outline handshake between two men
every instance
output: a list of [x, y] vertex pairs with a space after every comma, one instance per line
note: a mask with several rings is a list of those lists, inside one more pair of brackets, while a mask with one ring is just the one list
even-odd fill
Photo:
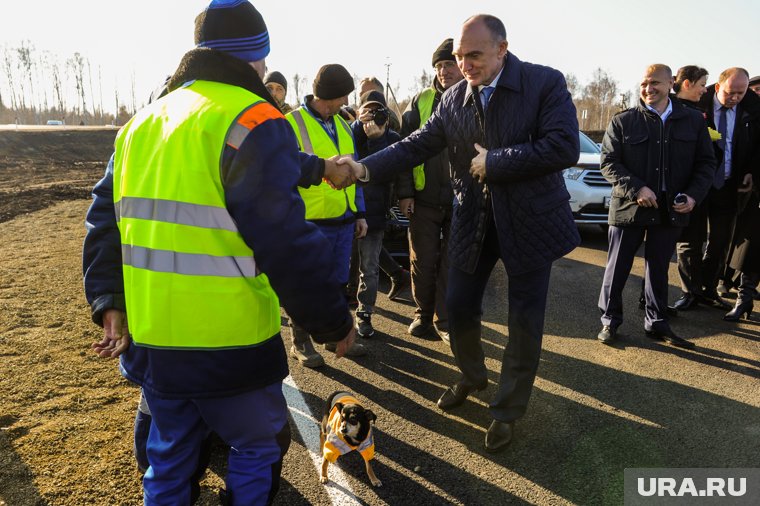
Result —
[[[325, 164], [324, 178], [333, 189], [342, 189], [355, 184], [357, 180], [366, 182], [368, 178], [366, 166], [350, 157], [344, 156], [336, 155], [332, 157], [324, 160]], [[474, 147], [476, 154], [472, 160], [469, 172], [474, 179], [484, 184], [486, 177], [486, 163], [488, 150], [476, 143], [475, 142]]]
[[347, 156], [337, 155], [325, 160], [324, 180], [334, 189], [342, 189], [352, 185], [358, 180], [366, 180], [366, 169], [364, 165]]

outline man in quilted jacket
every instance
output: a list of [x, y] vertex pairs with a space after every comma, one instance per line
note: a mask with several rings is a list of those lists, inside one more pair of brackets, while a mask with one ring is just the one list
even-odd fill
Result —
[[506, 447], [512, 439], [514, 422], [525, 414], [539, 362], [547, 295], [552, 262], [574, 249], [581, 242], [571, 212], [561, 171], [577, 162], [580, 150], [575, 108], [561, 72], [547, 67], [523, 62], [507, 50], [506, 31], [501, 20], [489, 15], [476, 15], [467, 20], [454, 44], [454, 55], [465, 79], [448, 89], [439, 106], [420, 130], [353, 166], [360, 180], [382, 181], [421, 163], [446, 148], [452, 165], [452, 185], [455, 197], [449, 252], [450, 267], [446, 301], [449, 312], [450, 342], [460, 374], [458, 379], [440, 398], [437, 405], [446, 411], [463, 403], [471, 392], [484, 389], [488, 383], [481, 337], [482, 302], [487, 282], [497, 261], [502, 259], [508, 275], [508, 318], [509, 342], [504, 352], [499, 383], [489, 405], [493, 420], [485, 437], [485, 450], [496, 452]]

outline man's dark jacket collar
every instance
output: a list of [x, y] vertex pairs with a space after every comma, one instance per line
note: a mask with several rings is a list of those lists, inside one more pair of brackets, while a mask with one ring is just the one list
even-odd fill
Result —
[[190, 51], [183, 56], [178, 68], [169, 80], [167, 84], [169, 91], [173, 91], [191, 80], [202, 80], [222, 83], [243, 88], [257, 95], [268, 102], [279, 110], [276, 100], [271, 96], [258, 74], [252, 66], [241, 60], [224, 52], [208, 48], [197, 48]]
[[[670, 95], [670, 100], [672, 105], [672, 109], [671, 113], [668, 117], [668, 120], [673, 119], [678, 119], [686, 115], [687, 107], [683, 104], [674, 96], [674, 95]], [[641, 98], [639, 98], [637, 108], [642, 114], [649, 115], [655, 117], [660, 117], [657, 113], [650, 110]]]

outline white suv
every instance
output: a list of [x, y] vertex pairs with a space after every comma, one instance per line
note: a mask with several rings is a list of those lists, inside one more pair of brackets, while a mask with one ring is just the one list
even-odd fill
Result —
[[563, 170], [566, 186], [571, 196], [570, 204], [576, 224], [598, 224], [607, 225], [611, 193], [611, 185], [602, 175], [600, 170], [601, 152], [599, 146], [583, 133], [579, 131], [580, 143], [580, 155], [578, 163], [574, 166]]

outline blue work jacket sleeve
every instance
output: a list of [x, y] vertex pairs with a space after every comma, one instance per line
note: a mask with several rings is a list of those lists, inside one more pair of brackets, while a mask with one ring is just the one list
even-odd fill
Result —
[[339, 281], [334, 275], [332, 251], [328, 241], [315, 225], [305, 220], [305, 207], [297, 188], [302, 175], [302, 160], [294, 133], [285, 119], [277, 118], [268, 120], [256, 126], [247, 136], [223, 172], [227, 207], [245, 241], [253, 250], [257, 265], [267, 276], [282, 305], [293, 320], [308, 331], [317, 342], [335, 342], [345, 337], [354, 324]]
[[298, 153], [301, 172], [301, 176], [298, 182], [298, 186], [305, 188], [321, 184], [324, 174], [325, 166], [323, 160], [315, 155], [299, 151]]
[[86, 234], [83, 247], [83, 264], [84, 284], [86, 299], [91, 306], [93, 322], [102, 326], [102, 315], [106, 309], [115, 309], [126, 311], [123, 282], [121, 247], [120, 236], [116, 221], [113, 198], [113, 155], [108, 163], [104, 177], [93, 188], [93, 201], [86, 215]]
[[486, 159], [486, 175], [488, 183], [496, 184], [517, 182], [543, 176], [573, 166], [578, 162], [580, 151], [576, 110], [562, 73], [553, 72], [553, 78], [547, 82], [539, 112], [535, 136], [528, 142], [489, 150]]
[[412, 168], [423, 163], [427, 159], [439, 153], [448, 146], [442, 117], [437, 109], [424, 125], [404, 139], [391, 145], [384, 149], [361, 160], [368, 167], [371, 183], [384, 183], [393, 181], [397, 174], [406, 171], [410, 172]]

